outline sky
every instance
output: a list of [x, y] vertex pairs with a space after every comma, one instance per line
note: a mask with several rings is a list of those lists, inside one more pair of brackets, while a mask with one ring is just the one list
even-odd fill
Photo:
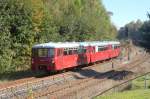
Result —
[[113, 24], [115, 24], [117, 28], [119, 28], [132, 21], [137, 21], [135, 20], [139, 19], [143, 21], [148, 20], [147, 15], [146, 16], [147, 12], [150, 12], [150, 0], [103, 0], [103, 4], [105, 7], [107, 11], [109, 11], [113, 12], [113, 15], [111, 16], [111, 20]]

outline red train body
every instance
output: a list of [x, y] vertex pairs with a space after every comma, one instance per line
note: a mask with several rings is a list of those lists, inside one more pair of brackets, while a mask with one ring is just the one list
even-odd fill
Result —
[[73, 42], [67, 43], [69, 42], [63, 43], [54, 43], [52, 42], [48, 43], [40, 44], [33, 46], [32, 51], [32, 62], [31, 67], [33, 72], [34, 71], [43, 70], [51, 72], [52, 71], [57, 71], [62, 70], [66, 68], [70, 68], [75, 67], [81, 65], [92, 63], [97, 62], [95, 61], [100, 61], [112, 58], [118, 56], [120, 52], [120, 43], [118, 42], [108, 42], [110, 41], [104, 42], [100, 42], [96, 41], [98, 42]]

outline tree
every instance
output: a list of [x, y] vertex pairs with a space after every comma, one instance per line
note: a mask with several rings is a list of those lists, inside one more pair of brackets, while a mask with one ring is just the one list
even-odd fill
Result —
[[116, 30], [115, 26], [111, 23], [110, 18], [108, 14], [101, 1], [102, 0], [0, 0], [0, 37], [0, 73], [3, 73], [7, 71], [14, 71], [24, 69], [25, 67], [30, 68], [31, 48], [35, 43], [43, 43], [53, 41], [79, 41], [106, 40], [115, 39], [116, 34]]
[[0, 51], [1, 57], [0, 67], [3, 69], [1, 72], [9, 71], [13, 71], [17, 68], [19, 69], [21, 66], [26, 64], [27, 56], [30, 56], [31, 52], [30, 49], [33, 42], [32, 28], [31, 11], [30, 7], [28, 7], [27, 2], [25, 2], [22, 0], [6, 0], [1, 2], [4, 2], [0, 4], [1, 8], [0, 11], [1, 19], [1, 28], [0, 32], [1, 34], [1, 38], [2, 42], [0, 43], [1, 47]]
[[144, 23], [140, 20], [138, 20], [135, 22], [133, 21], [125, 25], [124, 27], [120, 28], [118, 37], [121, 39], [129, 39], [137, 41], [138, 40], [142, 39], [141, 36], [141, 34], [139, 30], [143, 24]]
[[140, 29], [140, 30], [142, 34], [143, 40], [142, 45], [143, 45], [150, 49], [150, 43], [149, 45], [150, 41], [150, 20], [146, 21], [145, 21], [141, 28]]

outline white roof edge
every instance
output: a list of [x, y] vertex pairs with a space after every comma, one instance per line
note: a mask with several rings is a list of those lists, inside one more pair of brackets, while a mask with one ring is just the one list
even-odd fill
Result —
[[91, 42], [52, 42], [40, 44], [35, 45], [31, 48], [70, 48], [84, 46], [103, 46], [113, 44], [120, 44], [120, 42], [116, 41], [95, 41]]

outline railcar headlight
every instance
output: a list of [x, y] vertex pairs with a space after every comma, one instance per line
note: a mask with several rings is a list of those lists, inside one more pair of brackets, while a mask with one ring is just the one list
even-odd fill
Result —
[[32, 59], [32, 64], [34, 64], [34, 59]]
[[52, 63], [55, 63], [54, 59], [53, 61], [52, 59]]

